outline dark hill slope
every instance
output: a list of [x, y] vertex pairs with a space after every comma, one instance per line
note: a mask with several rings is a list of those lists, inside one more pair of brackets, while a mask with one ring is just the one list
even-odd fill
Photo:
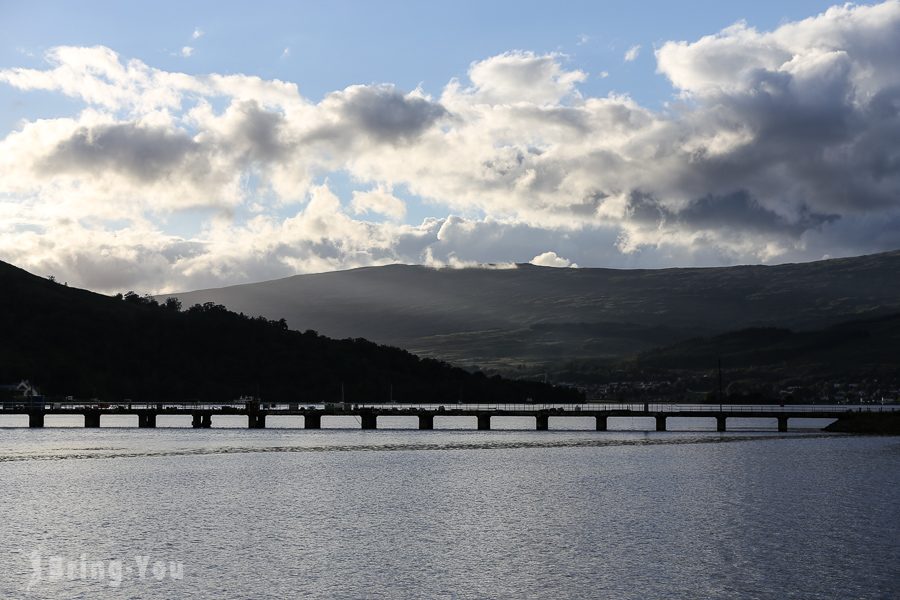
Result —
[[900, 313], [888, 316], [847, 322], [818, 330], [796, 332], [785, 329], [767, 328], [753, 328], [710, 337], [692, 339], [667, 347], [641, 353], [635, 362], [641, 366], [664, 369], [708, 369], [716, 364], [719, 357], [729, 369], [742, 368], [784, 368], [792, 371], [833, 376], [870, 371], [900, 371]]
[[578, 397], [574, 391], [529, 382], [511, 381], [469, 373], [436, 360], [420, 359], [406, 351], [377, 345], [361, 339], [334, 340], [309, 332], [290, 331], [284, 322], [245, 317], [210, 303], [183, 311], [132, 295], [117, 299], [63, 286], [30, 274], [0, 262], [0, 383], [30, 378], [47, 394], [106, 399], [223, 401], [245, 395], [259, 395], [266, 401], [287, 400], [305, 402], [339, 400], [342, 382], [348, 402], [387, 402], [392, 386], [394, 399], [407, 402], [522, 401], [528, 396], [538, 401], [570, 401]]
[[699, 335], [710, 335], [750, 327], [822, 328], [848, 319], [900, 312], [900, 251], [875, 255], [800, 264], [650, 270], [560, 269], [522, 265], [512, 269], [434, 269], [418, 266], [395, 265], [298, 276], [262, 283], [175, 294], [187, 304], [212, 301], [246, 313], [286, 319], [292, 328], [313, 329], [334, 337], [359, 336], [460, 363], [502, 367], [524, 362], [545, 363], [574, 358], [616, 358]]

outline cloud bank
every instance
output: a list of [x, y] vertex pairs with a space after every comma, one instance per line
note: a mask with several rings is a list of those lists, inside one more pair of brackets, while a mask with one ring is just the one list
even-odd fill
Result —
[[[0, 83], [27, 92], [42, 89], [82, 103], [79, 113], [27, 121], [0, 140], [0, 258], [41, 274], [102, 291], [166, 291], [265, 279], [295, 273], [399, 262], [451, 265], [524, 262], [565, 266], [655, 266], [803, 260], [900, 248], [900, 51], [900, 1], [871, 6], [839, 6], [805, 20], [761, 32], [741, 22], [700, 40], [666, 42], [655, 51], [658, 74], [672, 82], [674, 98], [662, 112], [644, 108], [623, 93], [591, 98], [578, 89], [588, 74], [568, 67], [565, 55], [513, 51], [472, 63], [464, 79], [448, 81], [438, 95], [381, 84], [349, 86], [315, 102], [302, 96], [295, 83], [237, 74], [200, 76], [160, 70], [102, 47], [56, 47], [46, 54], [46, 69], [0, 69]], [[352, 191], [338, 193], [334, 178], [349, 181]]]

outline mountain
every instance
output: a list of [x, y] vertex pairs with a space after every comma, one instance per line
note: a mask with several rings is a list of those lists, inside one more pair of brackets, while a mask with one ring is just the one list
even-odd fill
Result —
[[406, 351], [378, 345], [362, 339], [334, 340], [314, 333], [289, 330], [285, 321], [246, 317], [211, 303], [180, 310], [177, 300], [163, 303], [131, 293], [110, 297], [61, 285], [0, 262], [0, 384], [30, 379], [44, 394], [115, 401], [200, 400], [210, 402], [231, 400], [244, 395], [258, 395], [265, 401], [320, 402], [344, 399], [354, 403], [387, 402], [391, 397], [401, 402], [521, 402], [528, 398], [541, 402], [573, 402], [582, 398], [577, 391], [532, 382], [514, 381], [469, 372], [432, 359], [421, 359]]
[[292, 328], [312, 329], [333, 337], [362, 337], [461, 364], [512, 372], [538, 372], [552, 364], [574, 359], [610, 361], [686, 339], [752, 327], [777, 327], [801, 330], [825, 327], [847, 320], [900, 312], [900, 253], [896, 252], [799, 264], [645, 270], [623, 270], [594, 268], [560, 269], [522, 264], [510, 269], [434, 269], [421, 266], [394, 265], [297, 276], [268, 282], [173, 294], [186, 303], [215, 302], [241, 312], [285, 319]]
[[634, 362], [642, 368], [677, 370], [708, 369], [720, 360], [729, 369], [781, 369], [796, 375], [817, 375], [833, 377], [848, 373], [875, 372], [898, 372], [897, 349], [900, 345], [900, 313], [886, 316], [845, 322], [822, 329], [798, 332], [777, 328], [752, 328], [709, 337], [694, 338], [663, 348], [641, 352]]

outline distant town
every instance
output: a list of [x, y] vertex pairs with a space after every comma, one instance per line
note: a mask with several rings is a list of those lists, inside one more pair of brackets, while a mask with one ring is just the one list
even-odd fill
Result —
[[[900, 399], [900, 378], [880, 379], [864, 379], [828, 380], [801, 383], [735, 382], [723, 386], [722, 402], [741, 404], [778, 403], [789, 404], [830, 404], [843, 405], [896, 404]], [[591, 384], [571, 384], [583, 391], [588, 402], [677, 402], [696, 403], [719, 402], [718, 386], [716, 376], [700, 375], [687, 375], [663, 380], [656, 379], [648, 380], [635, 379]]]
[[[814, 404], [837, 405], [891, 405], [900, 403], [900, 380], [859, 379], [855, 380], [825, 381], [792, 385], [735, 382], [723, 387], [721, 402], [732, 404]], [[708, 376], [682, 376], [667, 380], [629, 380], [590, 384], [562, 383], [558, 385], [576, 388], [582, 392], [587, 403], [720, 403], [716, 378]], [[37, 387], [27, 380], [0, 385], [0, 409], [25, 403], [32, 405], [48, 402], [96, 402], [95, 398], [77, 398], [73, 396], [44, 396]], [[222, 398], [222, 402], [230, 402], [235, 400]], [[427, 397], [417, 402], [428, 403]], [[130, 399], [122, 399], [123, 404]]]

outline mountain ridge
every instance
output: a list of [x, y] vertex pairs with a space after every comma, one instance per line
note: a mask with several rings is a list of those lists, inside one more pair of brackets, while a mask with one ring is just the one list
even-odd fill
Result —
[[872, 255], [779, 265], [742, 265], [730, 267], [678, 267], [662, 269], [554, 268], [526, 264], [507, 269], [493, 268], [435, 269], [419, 265], [391, 265], [295, 276], [264, 282], [161, 295], [180, 298], [187, 303], [213, 301], [245, 313], [284, 317], [293, 329], [314, 329], [332, 337], [363, 337], [460, 364], [508, 370], [524, 364], [539, 367], [561, 358], [616, 359], [699, 335], [713, 335], [744, 328], [774, 326], [800, 330], [825, 327], [844, 321], [900, 311], [900, 250]]

